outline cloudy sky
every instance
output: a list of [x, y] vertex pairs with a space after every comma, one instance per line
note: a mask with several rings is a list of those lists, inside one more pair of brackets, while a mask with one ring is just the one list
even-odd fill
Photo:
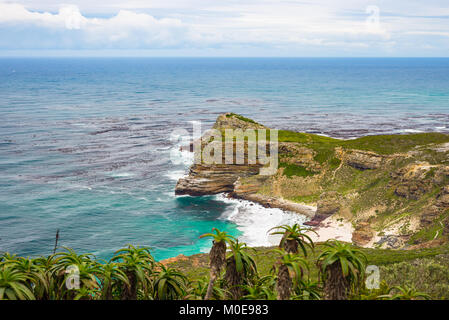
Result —
[[449, 0], [391, 0], [387, 1], [363, 0], [312, 0], [308, 1], [284, 0], [119, 0], [48, 0], [6, 1], [0, 0], [0, 55], [87, 55], [188, 56], [407, 56], [449, 56]]

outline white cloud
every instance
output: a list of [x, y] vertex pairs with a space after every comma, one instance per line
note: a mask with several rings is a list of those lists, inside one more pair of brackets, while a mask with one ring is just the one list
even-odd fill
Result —
[[[126, 1], [118, 0], [100, 1], [72, 0], [72, 4], [58, 6], [59, 0], [25, 1], [20, 3], [0, 3], [0, 49], [171, 49], [175, 50], [192, 49], [224, 49], [234, 50], [240, 48], [240, 53], [249, 47], [271, 50], [275, 53], [278, 48], [293, 52], [318, 52], [324, 48], [329, 55], [348, 52], [349, 47], [368, 56], [410, 49], [415, 44], [415, 51], [421, 47], [427, 50], [448, 50], [447, 35], [449, 20], [430, 15], [449, 14], [444, 1], [428, 0], [425, 5], [418, 1], [401, 0], [376, 7], [369, 0], [346, 0], [342, 1], [320, 0], [309, 2], [290, 0], [232, 0], [228, 1], [194, 0], [140, 0]], [[373, 19], [372, 13], [379, 9], [379, 20]], [[427, 37], [433, 35], [431, 43]]]
[[[33, 12], [18, 4], [12, 4], [0, 3], [0, 29], [8, 29], [12, 32], [16, 29], [20, 29], [22, 38], [18, 37], [17, 41], [31, 41], [33, 45], [39, 45], [34, 37], [27, 37], [31, 34], [38, 36], [42, 33], [48, 37], [50, 32], [55, 44], [71, 47], [79, 46], [85, 48], [95, 48], [119, 46], [126, 47], [157, 47], [174, 45], [180, 41], [179, 36], [185, 33], [185, 27], [179, 19], [165, 18], [157, 19], [148, 14], [134, 12], [127, 10], [121, 10], [114, 16], [107, 18], [89, 18], [82, 15], [78, 7], [74, 5], [67, 5], [61, 6], [58, 12], [54, 14], [47, 12]], [[43, 45], [51, 45], [52, 41], [44, 41]]]
[[78, 29], [82, 27], [80, 26], [88, 20], [82, 16], [77, 6], [69, 5], [61, 7], [58, 14], [52, 14], [47, 12], [43, 13], [29, 11], [22, 5], [18, 4], [0, 3], [0, 23], [5, 24], [28, 24], [46, 27], [60, 27], [64, 26], [68, 29]]

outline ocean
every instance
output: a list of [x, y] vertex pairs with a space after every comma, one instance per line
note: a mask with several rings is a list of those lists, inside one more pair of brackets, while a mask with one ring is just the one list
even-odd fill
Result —
[[211, 126], [220, 113], [235, 112], [272, 127], [302, 131], [349, 139], [363, 135], [436, 131], [449, 133], [449, 59], [351, 58], [327, 59], [297, 58], [1, 58], [0, 67], [0, 250], [27, 256], [50, 254], [53, 250], [56, 230], [60, 230], [59, 245], [108, 259], [117, 250], [129, 244], [151, 247], [156, 259], [207, 252], [210, 247], [210, 240], [198, 238], [215, 227], [227, 231], [253, 246], [274, 244], [274, 240], [267, 235], [267, 230], [279, 224], [305, 221], [305, 217], [276, 209], [267, 209], [253, 203], [228, 199], [223, 195], [200, 197], [174, 196], [174, 189], [177, 179], [186, 174], [192, 159], [188, 153], [179, 151], [180, 142], [169, 139], [174, 129], [192, 130], [192, 121], [200, 121], [204, 130]]

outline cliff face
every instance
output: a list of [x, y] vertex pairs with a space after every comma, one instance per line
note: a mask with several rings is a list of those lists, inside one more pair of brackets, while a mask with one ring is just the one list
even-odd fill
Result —
[[[243, 164], [226, 164], [225, 154], [223, 151], [221, 164], [205, 164], [203, 163], [193, 164], [187, 177], [179, 179], [175, 189], [175, 194], [180, 195], [189, 195], [196, 196], [217, 194], [225, 192], [229, 193], [234, 191], [234, 183], [241, 177], [246, 177], [259, 174], [260, 164], [248, 164], [248, 160]], [[219, 115], [213, 128], [220, 131], [227, 129], [264, 129], [267, 128], [253, 121], [230, 113]], [[203, 145], [207, 143], [210, 135], [207, 131], [202, 138]]]
[[206, 165], [194, 164], [191, 168], [188, 176], [184, 178], [179, 179], [175, 189], [175, 194], [180, 195], [189, 195], [196, 196], [217, 194], [225, 192], [228, 193], [234, 191], [234, 183], [241, 177], [246, 177], [251, 175], [255, 175], [259, 173], [259, 166], [243, 165]]
[[362, 170], [377, 169], [382, 167], [388, 159], [389, 157], [377, 154], [373, 152], [357, 150], [349, 150], [345, 156], [345, 160], [346, 164], [354, 168]]
[[[364, 137], [352, 140], [341, 140], [309, 134], [280, 130], [278, 150], [279, 169], [273, 176], [260, 176], [259, 171], [261, 164], [231, 164], [209, 165], [202, 163], [193, 165], [188, 176], [179, 180], [175, 190], [176, 194], [205, 195], [227, 192], [232, 196], [258, 202], [268, 207], [277, 207], [305, 214], [311, 217], [310, 225], [319, 225], [322, 220], [334, 214], [354, 224], [353, 242], [362, 246], [398, 248], [402, 247], [426, 245], [432, 241], [447, 242], [449, 237], [449, 135], [435, 133]], [[225, 114], [219, 116], [214, 126], [216, 130], [233, 129], [269, 129], [251, 120], [235, 114]], [[209, 139], [207, 133], [204, 138]]]

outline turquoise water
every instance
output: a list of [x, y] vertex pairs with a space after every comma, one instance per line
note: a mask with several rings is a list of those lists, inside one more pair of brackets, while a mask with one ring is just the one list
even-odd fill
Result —
[[[191, 121], [201, 121], [204, 130], [213, 123], [218, 114], [225, 112], [237, 112], [274, 127], [311, 132], [346, 138], [369, 134], [436, 131], [449, 132], [449, 59], [161, 59], [81, 59], [0, 59], [0, 250], [31, 256], [51, 253], [56, 230], [60, 229], [60, 244], [107, 258], [117, 249], [129, 243], [150, 246], [158, 259], [184, 254], [194, 254], [208, 249], [210, 241], [198, 239], [199, 235], [217, 227], [238, 236], [253, 245], [267, 244], [263, 229], [274, 224], [297, 219], [291, 215], [219, 197], [175, 197], [173, 191], [177, 178], [186, 173], [189, 161], [175, 166], [170, 160], [170, 154], [180, 147], [167, 139], [174, 128], [191, 129]], [[179, 158], [188, 159], [181, 152]]]

